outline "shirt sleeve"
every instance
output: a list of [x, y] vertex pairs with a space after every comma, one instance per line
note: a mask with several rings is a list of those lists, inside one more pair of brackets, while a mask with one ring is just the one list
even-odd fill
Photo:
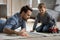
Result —
[[51, 17], [51, 21], [53, 22], [54, 26], [56, 26], [56, 22], [55, 18]]
[[40, 15], [37, 15], [37, 18], [36, 16], [35, 21], [33, 26], [33, 30], [35, 30], [38, 22], [38, 17]]
[[23, 20], [21, 27], [21, 29], [26, 28], [26, 21]]
[[56, 22], [55, 18], [50, 15], [48, 15], [49, 17], [50, 22], [54, 24], [54, 26], [56, 26]]
[[17, 24], [16, 23], [14, 19], [8, 19], [6, 22], [4, 29], [5, 28], [11, 29], [13, 27], [15, 27], [13, 26]]

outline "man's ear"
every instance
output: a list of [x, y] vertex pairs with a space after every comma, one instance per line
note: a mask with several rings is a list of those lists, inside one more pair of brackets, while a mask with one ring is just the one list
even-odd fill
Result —
[[24, 10], [22, 13], [23, 17], [25, 14]]

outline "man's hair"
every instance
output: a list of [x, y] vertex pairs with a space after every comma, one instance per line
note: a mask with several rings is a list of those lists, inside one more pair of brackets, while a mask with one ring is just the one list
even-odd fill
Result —
[[44, 8], [42, 7], [46, 8], [46, 5], [44, 3], [40, 3], [38, 6], [38, 8]]
[[27, 5], [25, 6], [23, 6], [20, 11], [20, 15], [24, 10], [25, 14], [28, 10], [32, 11], [32, 9]]

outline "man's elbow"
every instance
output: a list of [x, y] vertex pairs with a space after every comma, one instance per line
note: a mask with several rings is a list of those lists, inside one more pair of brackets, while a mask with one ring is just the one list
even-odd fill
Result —
[[4, 27], [3, 32], [7, 34], [11, 34], [10, 29], [6, 28], [5, 29]]

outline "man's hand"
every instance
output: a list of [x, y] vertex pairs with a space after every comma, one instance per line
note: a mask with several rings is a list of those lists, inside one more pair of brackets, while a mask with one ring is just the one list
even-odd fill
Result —
[[25, 36], [28, 37], [29, 36], [27, 32], [23, 32], [21, 35], [21, 36]]
[[17, 35], [22, 36], [28, 37], [29, 36], [25, 29], [20, 30], [22, 31], [16, 33]]
[[27, 37], [29, 36], [27, 32], [18, 32], [17, 35]]

